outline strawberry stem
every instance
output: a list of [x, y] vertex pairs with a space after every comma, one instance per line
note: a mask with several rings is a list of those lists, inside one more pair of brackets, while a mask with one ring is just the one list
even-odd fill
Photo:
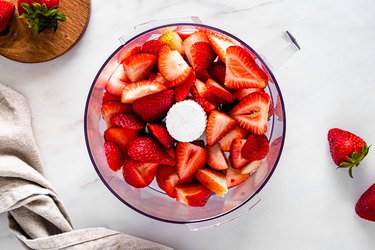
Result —
[[360, 163], [368, 153], [371, 146], [372, 145], [368, 146], [367, 145], [366, 143], [361, 150], [360, 154], [358, 155], [359, 154], [355, 151], [353, 152], [351, 156], [347, 156], [347, 161], [344, 161], [339, 164], [338, 168], [348, 168], [349, 170], [349, 175], [352, 179], [353, 177], [352, 171], [353, 167], [358, 167]]

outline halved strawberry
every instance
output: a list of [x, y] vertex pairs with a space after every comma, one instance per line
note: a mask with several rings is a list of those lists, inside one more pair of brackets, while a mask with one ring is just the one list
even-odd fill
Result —
[[178, 185], [175, 187], [176, 193], [176, 200], [189, 206], [199, 207], [203, 207], [211, 196], [212, 192], [201, 184], [190, 184], [188, 185]]
[[118, 54], [118, 61], [119, 63], [123, 63], [125, 59], [126, 59], [131, 56], [134, 55], [142, 53], [142, 49], [141, 46], [137, 45], [134, 46], [130, 48], [128, 47], [122, 49]]
[[167, 129], [164, 125], [154, 124], [148, 124], [148, 129], [153, 136], [157, 139], [164, 148], [168, 150], [172, 148], [173, 148], [174, 143], [174, 139], [173, 138], [169, 133]]
[[161, 74], [165, 79], [169, 81], [169, 87], [173, 87], [177, 86], [181, 84], [186, 80], [190, 73], [191, 69], [181, 55], [177, 50], [172, 50], [167, 46], [163, 46], [159, 52], [158, 63], [158, 67]]
[[192, 69], [187, 79], [180, 85], [178, 86], [174, 89], [175, 95], [175, 101], [178, 102], [185, 100], [188, 95], [189, 95], [191, 87], [193, 86], [196, 80], [195, 72]]
[[250, 134], [247, 139], [242, 149], [241, 154], [242, 157], [251, 161], [255, 161], [264, 159], [267, 155], [269, 151], [269, 141], [266, 135], [262, 134], [263, 135]]
[[226, 114], [216, 110], [215, 110], [210, 113], [210, 114], [208, 118], [206, 132], [206, 140], [208, 145], [211, 146], [215, 144], [227, 134], [236, 124], [235, 120]]
[[121, 96], [124, 88], [128, 83], [128, 79], [127, 78], [122, 65], [119, 65], [116, 69], [115, 71], [110, 77], [107, 83], [106, 84], [105, 89], [111, 94], [115, 96]]
[[222, 34], [211, 32], [207, 32], [206, 35], [209, 42], [211, 46], [217, 55], [218, 55], [222, 62], [226, 62], [226, 57], [227, 53], [226, 51], [228, 47], [238, 44], [238, 42], [231, 38]]
[[254, 92], [257, 92], [264, 91], [263, 89], [259, 88], [242, 88], [244, 89], [240, 89], [233, 92], [233, 94], [235, 98], [235, 99], [240, 101], [241, 100], [248, 95]]
[[204, 42], [208, 44], [208, 39], [207, 41], [206, 33], [202, 31], [198, 31], [193, 33], [191, 35], [183, 41], [183, 45], [186, 56], [189, 62], [192, 64], [192, 57], [191, 52], [192, 46], [196, 43], [200, 42]]
[[215, 81], [222, 85], [224, 85], [225, 79], [226, 69], [226, 65], [222, 62], [216, 62], [206, 69], [211, 78]]
[[255, 134], [264, 134], [267, 130], [268, 112], [270, 101], [270, 97], [267, 93], [263, 92], [255, 92], [250, 94], [241, 100], [239, 104], [238, 104], [230, 111], [230, 115], [235, 119], [240, 126], [246, 129]]
[[148, 54], [152, 54], [156, 56], [157, 57], [161, 48], [164, 45], [158, 40], [148, 40], [150, 41], [146, 41], [142, 46], [142, 52]]
[[121, 101], [121, 97], [119, 96], [115, 96], [106, 91], [105, 91], [102, 98], [102, 103], [111, 102], [116, 102], [120, 103]]
[[229, 167], [226, 171], [226, 180], [227, 186], [228, 188], [232, 188], [238, 185], [247, 180], [250, 176], [249, 174], [241, 174], [241, 169], [235, 169], [230, 166]]
[[124, 70], [128, 79], [132, 82], [137, 82], [143, 80], [147, 78], [152, 67], [155, 65], [156, 61], [156, 56], [151, 54], [139, 53], [141, 54], [132, 55], [127, 58], [123, 61], [123, 64]]
[[164, 150], [160, 144], [153, 139], [148, 137], [139, 137], [130, 144], [128, 151], [128, 155], [133, 159], [137, 161], [143, 162], [156, 163], [172, 166], [176, 165], [176, 161]]
[[176, 152], [177, 172], [180, 180], [184, 181], [191, 176], [200, 168], [206, 163], [207, 158], [207, 154], [206, 149], [188, 142], [179, 142], [177, 145]]
[[228, 190], [226, 183], [226, 179], [225, 175], [220, 172], [206, 168], [200, 168], [195, 174], [196, 177], [200, 183], [215, 193], [222, 197], [224, 197], [226, 194]]
[[247, 136], [249, 132], [241, 127], [236, 125], [231, 131], [227, 134], [218, 142], [220, 146], [220, 149], [225, 152], [229, 152], [230, 150], [231, 144], [233, 140], [237, 138], [239, 139], [243, 139]]
[[146, 125], [136, 114], [132, 113], [121, 113], [113, 116], [110, 121], [114, 124], [119, 127], [130, 129], [141, 130], [139, 129], [144, 129]]
[[158, 163], [152, 163], [138, 162], [130, 160], [126, 160], [124, 165], [123, 168], [123, 177], [126, 182], [130, 185], [137, 188], [142, 188], [147, 186], [151, 183], [155, 176], [156, 171], [158, 167]]
[[250, 160], [248, 160], [242, 157], [241, 153], [244, 143], [245, 145], [246, 139], [237, 139], [237, 138], [232, 141], [230, 149], [230, 158], [229, 156], [230, 162], [232, 167], [236, 169], [240, 169], [241, 168], [250, 162]]
[[124, 163], [124, 159], [123, 154], [120, 147], [116, 144], [112, 142], [105, 142], [104, 145], [104, 149], [108, 165], [114, 171], [116, 171], [120, 169]]
[[144, 97], [134, 101], [133, 104], [133, 108], [134, 112], [140, 116], [145, 122], [153, 122], [162, 120], [166, 115], [173, 103], [174, 98], [174, 94], [173, 90], [163, 90], [163, 91], [150, 95]]
[[254, 171], [256, 170], [261, 166], [262, 162], [261, 160], [255, 160], [257, 161], [253, 161], [247, 164], [242, 168], [241, 169], [241, 174], [250, 174]]
[[162, 43], [169, 46], [170, 49], [178, 51], [180, 55], [184, 55], [183, 41], [177, 33], [173, 31], [169, 32], [167, 32], [160, 36], [158, 40]]
[[193, 144], [201, 147], [204, 148], [206, 147], [204, 140], [195, 140], [191, 142]]
[[190, 57], [189, 61], [195, 71], [202, 71], [207, 69], [213, 62], [216, 57], [216, 55], [209, 44], [210, 43], [204, 42], [196, 42], [191, 46], [190, 53], [191, 59]]
[[159, 165], [159, 166], [156, 171], [156, 180], [159, 187], [163, 190], [165, 190], [164, 185], [165, 178], [172, 174], [176, 173], [176, 168], [172, 166], [164, 165]]
[[[204, 99], [199, 93], [197, 89], [196, 85], [195, 85], [191, 87], [191, 92], [193, 100], [199, 104], [205, 111], [207, 113], [209, 113], [210, 112], [216, 108], [216, 105], [213, 104]], [[196, 82], [199, 81], [197, 78]]]
[[173, 197], [171, 198], [176, 198], [176, 192], [175, 188], [179, 183], [179, 178], [177, 174], [178, 173], [172, 173], [164, 179], [164, 190], [168, 196]]
[[260, 68], [254, 59], [249, 52], [245, 49], [239, 46], [231, 46], [227, 49], [226, 68], [225, 86], [229, 88], [235, 89], [248, 88], [266, 88], [268, 81], [268, 77], [266, 73]]
[[208, 79], [205, 85], [206, 87], [206, 92], [205, 90], [202, 96], [203, 97], [208, 101], [212, 103], [219, 104], [221, 104], [234, 101], [234, 96], [219, 84], [213, 80], [212, 79]]
[[202, 80], [200, 81], [206, 82], [210, 77], [209, 72], [208, 74], [207, 70], [200, 70], [202, 71], [197, 71], [195, 72], [196, 74], [197, 79]]
[[227, 160], [224, 154], [221, 150], [219, 145], [218, 143], [213, 146], [211, 146], [207, 147], [207, 155], [208, 153], [207, 160], [207, 164], [214, 169], [219, 170], [224, 170], [228, 168], [228, 165]]
[[105, 121], [107, 125], [107, 127], [112, 127], [113, 125], [111, 121], [111, 118], [115, 115], [121, 113], [130, 112], [133, 110], [132, 109], [131, 105], [129, 105], [118, 102], [112, 101], [114, 102], [106, 102], [102, 104], [101, 110], [102, 116]]
[[156, 81], [160, 83], [165, 86], [169, 86], [168, 80], [165, 79], [160, 73], [161, 72], [158, 72], [154, 75], [150, 75], [150, 76], [149, 80], [152, 81]]
[[104, 137], [105, 141], [113, 142], [119, 145], [122, 150], [125, 157], [129, 155], [127, 153], [130, 145], [135, 139], [139, 137], [139, 132], [138, 130], [119, 128], [108, 128], [108, 129], [104, 131]]
[[123, 90], [122, 95], [122, 102], [125, 103], [131, 103], [136, 100], [145, 96], [147, 96], [161, 91], [165, 89], [166, 89], [166, 87], [158, 82], [154, 81], [152, 81], [144, 80], [139, 82], [127, 84]]

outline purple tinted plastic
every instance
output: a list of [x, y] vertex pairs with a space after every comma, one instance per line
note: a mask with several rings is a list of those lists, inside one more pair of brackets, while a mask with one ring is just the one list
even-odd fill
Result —
[[[236, 37], [222, 30], [209, 26], [200, 24], [180, 23], [176, 23], [153, 28], [134, 37], [125, 44], [121, 46], [108, 58], [99, 71], [94, 80], [88, 95], [85, 112], [85, 123], [84, 127], [87, 149], [96, 172], [107, 187], [118, 199], [128, 206], [140, 213], [149, 217], [166, 222], [175, 223], [193, 223], [207, 221], [221, 217], [224, 219], [240, 207], [244, 205], [258, 193], [266, 184], [272, 175], [278, 163], [283, 147], [285, 136], [286, 127], [285, 120], [285, 110], [282, 95], [276, 80], [272, 73], [256, 52], [248, 45]], [[102, 135], [105, 128], [104, 122], [101, 118], [101, 112], [102, 98], [106, 82], [119, 64], [119, 57], [124, 48], [131, 47], [135, 44], [141, 44], [150, 37], [149, 35], [165, 29], [180, 26], [188, 27], [192, 29], [206, 29], [222, 33], [235, 39], [257, 57], [259, 63], [269, 76], [269, 83], [266, 91], [270, 94], [274, 106], [279, 105], [279, 111], [271, 117], [268, 123], [268, 130], [267, 135], [270, 140], [270, 152], [260, 169], [256, 172], [245, 182], [236, 187], [230, 189], [226, 197], [222, 198], [216, 195], [212, 196], [205, 206], [201, 208], [189, 207], [175, 201], [158, 188], [155, 181], [148, 187], [141, 189], [134, 188], [125, 183], [122, 177], [121, 171], [116, 173], [111, 171], [108, 166], [105, 158], [103, 146], [104, 140]]]

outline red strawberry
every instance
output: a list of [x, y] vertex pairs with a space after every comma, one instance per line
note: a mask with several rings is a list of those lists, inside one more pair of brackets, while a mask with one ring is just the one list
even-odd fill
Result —
[[375, 222], [375, 184], [374, 184], [368, 188], [361, 196], [357, 202], [355, 208], [355, 210], [358, 216], [364, 219]]
[[104, 133], [104, 137], [105, 141], [107, 141], [115, 143], [120, 146], [124, 154], [124, 156], [128, 156], [127, 152], [130, 145], [135, 139], [139, 137], [139, 132], [138, 130], [119, 128], [108, 128]]
[[111, 77], [106, 84], [105, 88], [107, 92], [111, 94], [112, 95], [121, 97], [123, 91], [125, 87], [128, 83], [124, 82], [117, 78]]
[[106, 91], [107, 92], [104, 92], [102, 99], [102, 103], [111, 102], [116, 102], [120, 103], [121, 101], [121, 97], [117, 96], [115, 96]]
[[208, 118], [206, 132], [206, 140], [208, 145], [211, 146], [215, 144], [227, 134], [236, 124], [235, 120], [226, 114], [216, 110], [215, 110], [210, 113], [210, 114]]
[[[194, 101], [198, 103], [205, 111], [205, 112], [209, 113], [210, 112], [216, 108], [216, 105], [213, 104], [204, 99], [199, 93], [197, 89], [196, 85], [195, 85], [191, 87], [191, 93]], [[198, 81], [200, 80], [196, 80], [196, 84]], [[202, 83], [203, 85], [205, 84], [203, 83]]]
[[189, 95], [191, 87], [193, 86], [196, 80], [195, 72], [192, 69], [187, 79], [182, 84], [178, 86], [174, 89], [175, 95], [175, 101], [178, 102], [185, 100], [188, 95]]
[[263, 91], [263, 89], [257, 88], [242, 88], [244, 89], [240, 89], [233, 92], [233, 94], [235, 98], [235, 99], [240, 101], [241, 100], [248, 95], [254, 92], [258, 92]]
[[200, 80], [206, 82], [210, 77], [210, 76], [207, 71], [208, 70], [202, 70], [200, 71], [196, 71], [195, 74], [196, 72], [196, 77]]
[[185, 142], [179, 142], [177, 145], [176, 152], [177, 172], [179, 177], [182, 182], [191, 176], [200, 168], [206, 163], [207, 157], [207, 153], [205, 149], [199, 146], [197, 146], [191, 143]]
[[227, 49], [226, 68], [225, 86], [229, 88], [235, 89], [248, 88], [266, 88], [268, 81], [268, 77], [266, 73], [260, 68], [251, 55], [247, 50], [239, 46], [231, 46]]
[[204, 140], [197, 140], [190, 142], [195, 145], [199, 146], [203, 148], [205, 148], [205, 144]]
[[131, 105], [123, 104], [119, 102], [107, 102], [102, 104], [101, 112], [104, 120], [106, 121], [107, 127], [112, 127], [113, 125], [111, 121], [111, 118], [115, 115], [121, 113], [130, 112], [133, 110], [132, 109]]
[[212, 192], [201, 184], [191, 184], [189, 185], [178, 185], [175, 187], [176, 193], [176, 200], [189, 206], [199, 207], [203, 207], [211, 196]]
[[130, 129], [135, 129], [137, 130], [144, 129], [146, 125], [136, 114], [132, 113], [122, 113], [115, 115], [111, 118], [111, 122], [119, 127]]
[[156, 62], [156, 56], [151, 54], [140, 53], [140, 54], [131, 55], [123, 61], [123, 64], [124, 70], [128, 79], [132, 82], [137, 82], [143, 80], [145, 80], [148, 76], [151, 69], [155, 64]]
[[250, 94], [241, 100], [239, 104], [238, 104], [230, 111], [230, 115], [235, 119], [240, 126], [248, 130], [253, 133], [258, 134], [264, 134], [267, 130], [268, 112], [270, 100], [270, 96], [266, 93], [262, 92], [255, 92]]
[[189, 37], [184, 40], [183, 45], [186, 56], [189, 62], [192, 64], [192, 57], [191, 53], [192, 47], [195, 43], [202, 42], [204, 42], [208, 44], [208, 41], [205, 32], [199, 31], [192, 33]]
[[173, 197], [171, 198], [176, 198], [176, 192], [175, 188], [179, 183], [179, 178], [177, 174], [178, 173], [174, 173], [168, 176], [164, 179], [164, 190], [168, 196]]
[[241, 152], [241, 156], [246, 159], [251, 161], [255, 161], [264, 159], [267, 155], [269, 151], [269, 141], [266, 135], [262, 134], [263, 135], [250, 134], [252, 135], [249, 135], [243, 147]]
[[216, 62], [206, 69], [211, 78], [215, 81], [222, 85], [224, 85], [225, 82], [226, 66], [223, 62]]
[[159, 187], [163, 190], [165, 190], [164, 186], [165, 178], [172, 174], [176, 173], [176, 168], [171, 166], [163, 165], [159, 165], [158, 169], [156, 171], [156, 180]]
[[156, 56], [157, 57], [161, 48], [164, 45], [158, 40], [149, 40], [144, 43], [141, 48], [142, 52], [148, 54], [152, 54]]
[[135, 83], [127, 84], [123, 90], [122, 95], [122, 102], [125, 103], [131, 103], [140, 98], [159, 92], [167, 88], [158, 82], [154, 81], [149, 81], [145, 80], [143, 81], [137, 82]]
[[164, 125], [154, 124], [148, 124], [148, 129], [153, 136], [157, 139], [164, 148], [168, 150], [172, 148], [173, 148], [174, 143], [174, 139], [173, 138], [169, 133], [167, 129]]
[[207, 147], [207, 155], [208, 153], [207, 160], [207, 164], [214, 169], [219, 170], [224, 170], [228, 168], [228, 165], [227, 160], [224, 154], [221, 150], [219, 145], [218, 143], [213, 146]]
[[170, 49], [178, 51], [179, 54], [184, 55], [183, 41], [182, 40], [176, 32], [171, 31], [171, 32], [164, 33], [164, 34], [160, 36], [158, 40], [163, 44], [168, 45], [168, 46]]
[[207, 69], [213, 62], [216, 57], [216, 55], [209, 44], [206, 42], [197, 42], [192, 45], [190, 51], [191, 58], [189, 61], [195, 71], [202, 71]]
[[226, 177], [227, 187], [230, 188], [234, 187], [238, 185], [247, 180], [250, 176], [249, 174], [241, 174], [241, 169], [235, 169], [230, 166], [229, 167], [226, 171]]
[[33, 3], [46, 4], [46, 6], [48, 9], [52, 7], [59, 7], [59, 0], [18, 0], [17, 5], [17, 7], [19, 15], [21, 15], [27, 11], [22, 7], [22, 4], [27, 4], [31, 6], [32, 4]]
[[250, 174], [254, 171], [256, 170], [261, 166], [262, 162], [261, 160], [255, 160], [257, 161], [253, 161], [247, 164], [243, 167], [241, 169], [241, 174]]
[[118, 55], [118, 62], [123, 63], [125, 59], [126, 59], [131, 56], [134, 55], [142, 53], [142, 47], [138, 45], [130, 48], [122, 49]]
[[169, 81], [169, 87], [173, 87], [177, 86], [181, 84], [186, 80], [190, 73], [191, 69], [179, 52], [175, 50], [171, 50], [168, 46], [163, 46], [159, 52], [158, 63], [158, 67], [161, 74], [165, 79]]
[[218, 55], [222, 62], [226, 62], [227, 52], [227, 48], [233, 45], [239, 44], [235, 40], [229, 37], [222, 34], [210, 32], [206, 34], [207, 36], [207, 38], [211, 46], [217, 55]]
[[232, 142], [230, 149], [230, 157], [229, 157], [231, 165], [233, 168], [237, 169], [241, 168], [251, 161], [242, 157], [242, 154], [241, 154], [244, 143], [245, 145], [246, 139], [234, 139]]
[[156, 74], [152, 76], [150, 74], [150, 76], [149, 80], [151, 81], [155, 81], [160, 83], [161, 84], [165, 86], [169, 86], [169, 84], [167, 80], [158, 72], [157, 74], [156, 72]]
[[115, 171], [119, 170], [122, 166], [124, 162], [124, 159], [123, 154], [119, 146], [116, 144], [112, 142], [105, 142], [104, 145], [104, 149], [108, 165], [114, 171]]
[[130, 144], [128, 151], [128, 155], [133, 159], [137, 161], [143, 162], [156, 163], [172, 166], [176, 164], [175, 160], [161, 147], [161, 145], [151, 138], [147, 137], [139, 137]]
[[133, 106], [134, 112], [138, 114], [145, 122], [153, 122], [162, 120], [166, 115], [170, 108], [173, 104], [174, 96], [174, 92], [171, 90], [165, 90], [158, 93], [153, 94], [137, 100], [133, 102]]
[[12, 2], [8, 1], [1, 0], [0, 3], [0, 33], [4, 31], [8, 26], [14, 14], [15, 9], [15, 5]]
[[277, 138], [271, 143], [268, 156], [267, 157], [267, 162], [268, 166], [274, 166], [280, 155], [280, 151], [283, 141], [283, 137], [281, 136]]
[[226, 176], [223, 174], [217, 171], [206, 168], [202, 168], [197, 171], [195, 175], [199, 182], [213, 192], [217, 194], [223, 198], [226, 194], [228, 190], [226, 182]]
[[234, 102], [234, 96], [224, 88], [220, 85], [211, 79], [208, 79], [205, 85], [206, 85], [206, 92], [205, 90], [202, 96], [203, 97], [208, 101], [212, 103], [219, 104], [230, 102]]
[[230, 150], [231, 144], [234, 139], [239, 138], [237, 139], [242, 139], [246, 137], [248, 135], [248, 131], [236, 125], [231, 131], [227, 134], [219, 141], [220, 149], [225, 152], [229, 152]]
[[340, 168], [348, 168], [350, 177], [352, 177], [352, 169], [354, 166], [357, 167], [369, 151], [369, 147], [363, 139], [352, 133], [338, 128], [333, 128], [328, 131], [328, 138], [330, 149], [331, 156], [335, 164]]
[[123, 177], [126, 182], [130, 185], [137, 188], [142, 188], [147, 186], [151, 183], [155, 176], [156, 171], [158, 167], [158, 163], [152, 163], [138, 162], [130, 160], [126, 160], [124, 165], [123, 168]]

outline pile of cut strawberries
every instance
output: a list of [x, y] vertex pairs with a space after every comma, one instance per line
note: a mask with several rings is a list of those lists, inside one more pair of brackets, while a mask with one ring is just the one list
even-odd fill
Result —
[[[104, 135], [104, 149], [109, 167], [114, 171], [121, 170], [125, 181], [130, 185], [137, 188], [147, 187], [155, 178], [160, 188], [169, 196], [189, 206], [203, 206], [214, 193], [224, 198], [230, 188], [234, 187], [245, 181], [255, 172], [269, 152], [269, 142], [266, 135], [268, 119], [272, 115], [271, 98], [264, 90], [268, 83], [268, 76], [257, 63], [255, 56], [234, 39], [216, 31], [200, 30], [186, 35], [175, 30], [166, 32], [157, 38], [147, 41], [143, 44], [121, 52], [120, 64], [106, 83], [102, 107], [102, 115], [107, 125]], [[164, 121], [169, 110], [174, 104], [184, 100], [192, 100], [201, 105], [207, 115], [205, 139], [188, 142], [177, 142], [169, 133]]]

